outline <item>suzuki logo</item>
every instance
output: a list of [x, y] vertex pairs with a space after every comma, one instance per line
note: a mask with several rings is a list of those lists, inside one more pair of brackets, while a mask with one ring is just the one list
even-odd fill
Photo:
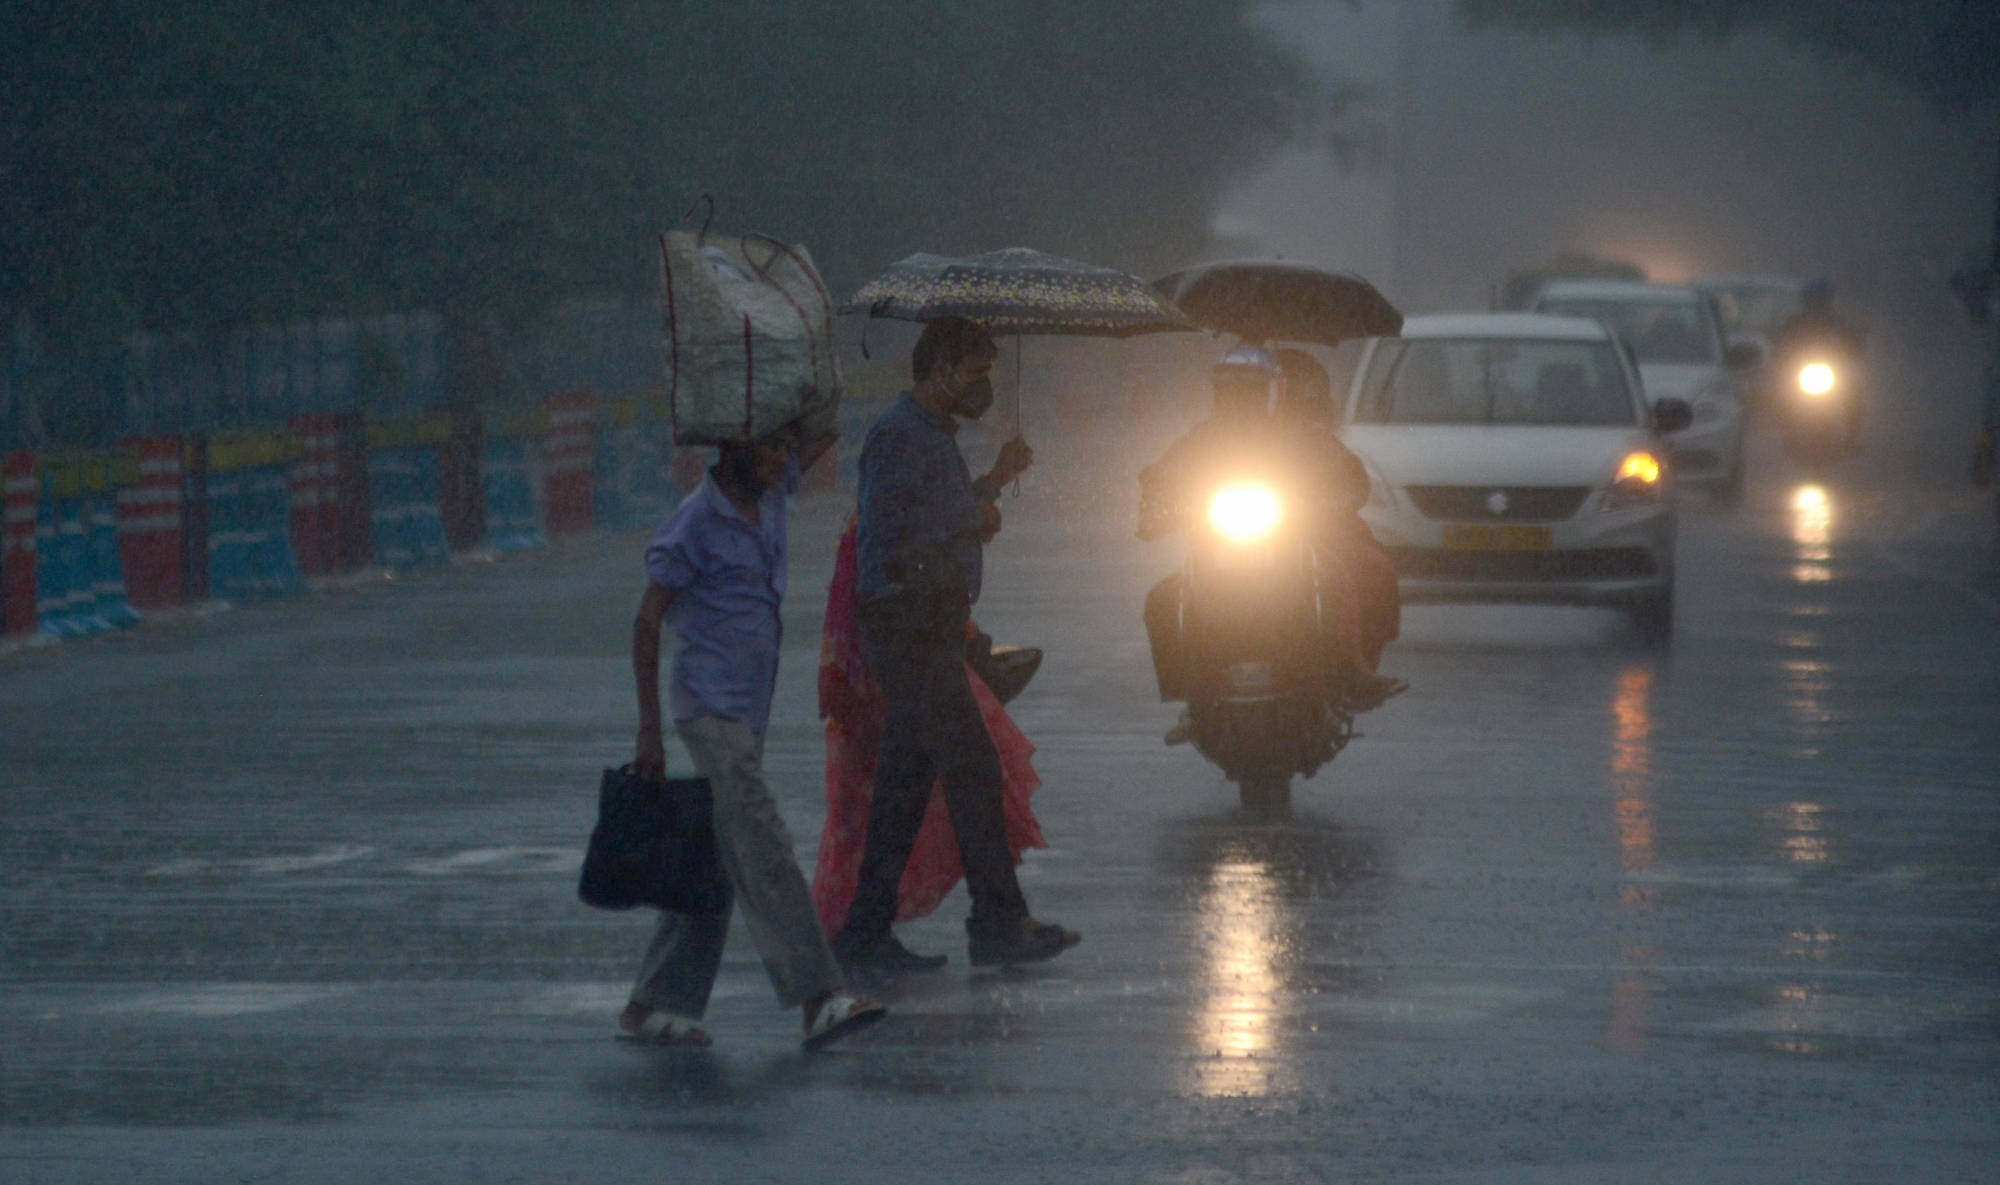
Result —
[[1496, 516], [1505, 514], [1510, 505], [1510, 501], [1505, 491], [1493, 491], [1487, 498], [1485, 504], [1490, 513]]

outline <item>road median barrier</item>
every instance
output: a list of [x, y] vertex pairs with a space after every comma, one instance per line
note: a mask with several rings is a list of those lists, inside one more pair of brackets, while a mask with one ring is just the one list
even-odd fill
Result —
[[37, 509], [40, 498], [40, 481], [34, 452], [23, 450], [6, 453], [0, 464], [0, 481], [4, 481], [4, 536], [0, 536], [0, 636], [34, 635], [38, 627], [37, 596]]
[[376, 559], [383, 568], [398, 569], [449, 562], [450, 553], [439, 506], [439, 447], [451, 440], [452, 424], [449, 414], [371, 418], [366, 421], [367, 463], [372, 529]]
[[547, 539], [542, 529], [537, 493], [542, 444], [547, 432], [548, 415], [545, 408], [526, 412], [485, 417], [481, 464], [481, 479], [486, 502], [486, 546], [501, 552], [521, 551], [547, 546]]
[[291, 542], [290, 471], [303, 452], [299, 440], [286, 431], [242, 431], [211, 435], [207, 450], [207, 477], [209, 594], [214, 597], [240, 601], [294, 595], [303, 590], [304, 582]]
[[679, 494], [670, 473], [673, 451], [663, 398], [637, 397], [603, 403], [595, 441], [593, 514], [597, 525], [614, 530], [652, 529], [661, 525], [679, 503]]
[[595, 431], [598, 402], [596, 395], [586, 389], [547, 396], [548, 432], [543, 451], [544, 527], [550, 537], [588, 532], [593, 526], [593, 470], [595, 462]]

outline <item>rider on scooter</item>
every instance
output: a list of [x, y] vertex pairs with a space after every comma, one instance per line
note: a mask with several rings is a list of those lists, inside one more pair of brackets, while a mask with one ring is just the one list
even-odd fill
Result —
[[[1355, 599], [1381, 599], [1381, 581], [1355, 579], [1336, 542], [1358, 531], [1368, 533], [1356, 514], [1368, 495], [1368, 479], [1362, 463], [1331, 434], [1273, 414], [1273, 396], [1284, 388], [1284, 372], [1271, 353], [1258, 346], [1240, 346], [1228, 353], [1214, 369], [1214, 400], [1210, 417], [1174, 443], [1160, 461], [1142, 471], [1138, 538], [1151, 541], [1181, 529], [1191, 500], [1245, 464], [1279, 477], [1312, 539], [1319, 540], [1328, 568], [1340, 572], [1350, 606]], [[1351, 711], [1370, 711], [1407, 687], [1407, 682], [1372, 670], [1381, 646], [1369, 644], [1370, 629], [1358, 629], [1354, 614], [1328, 621], [1332, 652], [1343, 667], [1333, 679], [1342, 706]], [[1165, 578], [1149, 593], [1146, 610], [1149, 635], [1176, 628], [1179, 576]], [[1380, 621], [1395, 614], [1379, 605], [1361, 604], [1359, 619]], [[1169, 650], [1156, 644], [1156, 655]]]

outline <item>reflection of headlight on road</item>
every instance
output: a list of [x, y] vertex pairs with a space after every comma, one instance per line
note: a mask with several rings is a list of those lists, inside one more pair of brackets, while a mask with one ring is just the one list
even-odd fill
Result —
[[1219, 533], [1236, 542], [1255, 542], [1271, 534], [1282, 518], [1282, 504], [1276, 492], [1266, 485], [1245, 484], [1226, 487], [1215, 494], [1209, 503], [1208, 520]]
[[1837, 377], [1833, 368], [1825, 363], [1812, 363], [1803, 367], [1798, 373], [1798, 387], [1806, 395], [1819, 396], [1829, 393], [1835, 386]]

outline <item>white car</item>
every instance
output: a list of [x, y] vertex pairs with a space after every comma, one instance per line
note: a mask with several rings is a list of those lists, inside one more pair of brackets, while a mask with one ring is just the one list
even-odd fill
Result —
[[1754, 364], [1754, 357], [1734, 355], [1727, 347], [1711, 299], [1692, 288], [1627, 281], [1557, 280], [1544, 286], [1536, 299], [1535, 312], [1602, 321], [1635, 354], [1647, 399], [1677, 398], [1693, 406], [1693, 423], [1670, 438], [1676, 480], [1705, 488], [1720, 501], [1733, 501], [1741, 492], [1744, 474], [1745, 399], [1738, 368]]
[[1464, 314], [1408, 318], [1401, 336], [1367, 341], [1345, 404], [1341, 437], [1369, 468], [1372, 494], [1361, 515], [1396, 564], [1405, 601], [1520, 601], [1609, 606], [1627, 609], [1647, 636], [1664, 637], [1672, 627], [1676, 514], [1673, 480], [1659, 433], [1685, 423], [1691, 411], [1677, 399], [1648, 407], [1629, 358], [1599, 321], [1527, 314]]

